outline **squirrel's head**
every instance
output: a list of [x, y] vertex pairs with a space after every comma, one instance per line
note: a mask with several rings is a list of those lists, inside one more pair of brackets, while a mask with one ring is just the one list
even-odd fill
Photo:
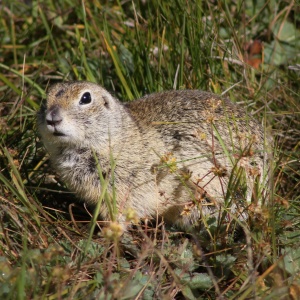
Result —
[[56, 84], [50, 87], [46, 101], [42, 106], [38, 115], [38, 127], [44, 142], [47, 148], [61, 144], [68, 144], [80, 147], [91, 147], [95, 148], [107, 146], [118, 129], [121, 125], [120, 103], [108, 92], [103, 88], [96, 84], [88, 82], [82, 82], [69, 82]]

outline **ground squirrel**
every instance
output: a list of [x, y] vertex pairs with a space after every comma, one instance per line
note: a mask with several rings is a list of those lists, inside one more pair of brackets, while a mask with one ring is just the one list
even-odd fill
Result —
[[[38, 116], [38, 128], [55, 170], [70, 190], [75, 192], [78, 197], [91, 204], [96, 204], [100, 199], [103, 181], [107, 182], [111, 200], [115, 199], [118, 210], [118, 220], [124, 223], [126, 210], [133, 209], [138, 218], [161, 216], [168, 222], [183, 227], [188, 227], [206, 216], [224, 211], [241, 213], [245, 207], [255, 200], [253, 196], [254, 187], [258, 182], [262, 188], [267, 176], [265, 171], [267, 163], [264, 132], [260, 124], [230, 101], [208, 92], [197, 90], [176, 90], [151, 94], [131, 102], [122, 103], [103, 88], [96, 84], [88, 82], [68, 82], [56, 84], [49, 89], [46, 103], [42, 106]], [[110, 219], [107, 206], [104, 202], [101, 208], [101, 215], [104, 220]], [[229, 182], [232, 189], [226, 189]]]

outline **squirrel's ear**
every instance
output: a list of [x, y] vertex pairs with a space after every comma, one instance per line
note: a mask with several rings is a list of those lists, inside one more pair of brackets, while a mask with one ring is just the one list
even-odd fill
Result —
[[104, 96], [103, 95], [104, 105], [106, 108], [110, 108], [110, 105], [108, 97]]

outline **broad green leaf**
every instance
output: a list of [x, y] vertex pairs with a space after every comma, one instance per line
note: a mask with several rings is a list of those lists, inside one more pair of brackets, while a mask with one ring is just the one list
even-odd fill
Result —
[[183, 271], [179, 269], [176, 269], [175, 272], [181, 280], [182, 283], [189, 286], [192, 289], [200, 289], [202, 290], [209, 289], [212, 285], [213, 284], [211, 279], [208, 274], [204, 273], [195, 273], [191, 274], [191, 275], [186, 273], [182, 274]]
[[300, 31], [296, 29], [296, 28], [293, 23], [286, 21], [283, 23], [275, 23], [275, 24], [272, 30], [277, 39], [281, 41], [286, 43], [290, 43], [296, 40], [296, 38], [299, 38], [300, 36]]
[[299, 247], [295, 249], [288, 247], [282, 250], [282, 254], [284, 255], [283, 262], [280, 262], [279, 265], [281, 265], [283, 269], [284, 269], [288, 272], [293, 275], [295, 275], [300, 272], [300, 249]]
[[289, 60], [293, 59], [298, 53], [298, 49], [295, 47], [289, 44], [281, 43], [277, 41], [274, 41], [270, 44], [265, 44], [264, 55], [264, 60], [266, 64], [268, 64], [278, 66], [282, 65], [287, 64]]

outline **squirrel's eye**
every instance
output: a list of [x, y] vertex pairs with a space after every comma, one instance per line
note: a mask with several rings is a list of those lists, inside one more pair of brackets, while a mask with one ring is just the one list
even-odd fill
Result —
[[91, 95], [89, 92], [85, 92], [81, 97], [79, 104], [82, 105], [88, 104], [91, 103], [92, 100]]

